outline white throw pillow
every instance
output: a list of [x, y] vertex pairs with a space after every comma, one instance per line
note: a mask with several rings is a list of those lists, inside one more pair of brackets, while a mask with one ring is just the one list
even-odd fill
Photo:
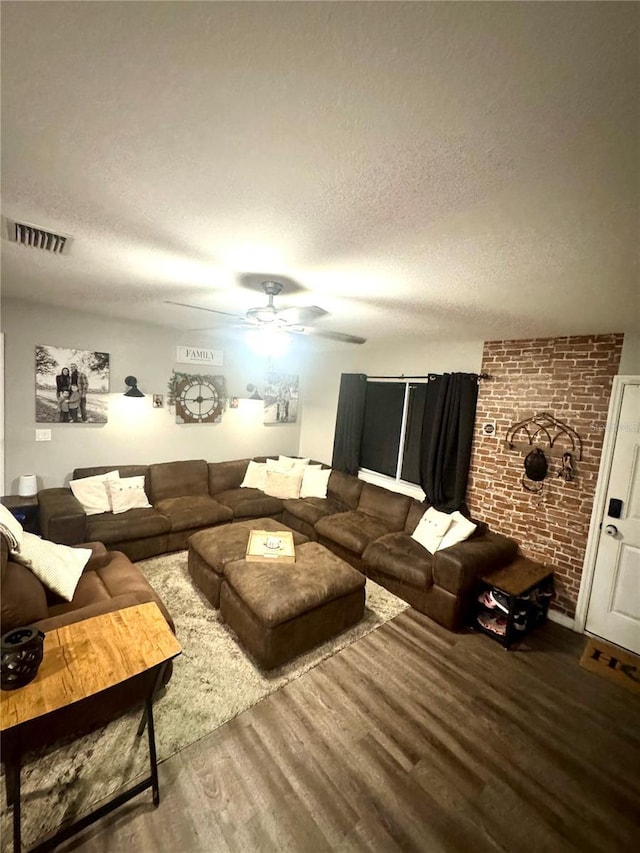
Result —
[[433, 554], [437, 551], [451, 523], [451, 515], [438, 511], [431, 506], [423, 515], [412, 535], [412, 538]]
[[300, 493], [301, 498], [311, 497], [326, 498], [327, 494], [328, 480], [331, 473], [331, 468], [322, 469], [321, 466], [309, 465], [304, 468], [303, 478]]
[[279, 455], [278, 460], [279, 466], [278, 470], [287, 471], [301, 469], [305, 467], [309, 464], [310, 460], [308, 457], [303, 459]]
[[437, 550], [442, 550], [465, 540], [475, 531], [477, 526], [458, 511], [456, 511], [450, 514], [451, 523], [439, 545]]
[[73, 548], [46, 540], [25, 531], [19, 551], [12, 554], [14, 560], [30, 569], [42, 583], [66, 600], [71, 601], [83, 570], [92, 554], [92, 550], [83, 548]]
[[293, 471], [284, 473], [276, 471], [267, 471], [266, 476], [266, 481], [264, 490], [267, 495], [283, 499], [295, 499], [299, 497], [303, 477], [302, 472]]
[[4, 505], [0, 504], [0, 530], [5, 536], [9, 544], [9, 550], [19, 549], [23, 536], [23, 529], [21, 524], [15, 517]]
[[82, 505], [86, 515], [93, 515], [111, 511], [110, 495], [106, 487], [106, 481], [119, 480], [119, 472], [117, 470], [102, 474], [70, 481], [70, 487], [72, 492]]
[[137, 477], [124, 478], [106, 481], [106, 486], [109, 493], [113, 513], [118, 514], [134, 508], [147, 508], [151, 507], [144, 489], [145, 481], [144, 476], [136, 476]]
[[260, 463], [250, 460], [243, 481], [240, 485], [241, 488], [254, 488], [264, 490], [266, 479], [267, 467], [267, 463]]

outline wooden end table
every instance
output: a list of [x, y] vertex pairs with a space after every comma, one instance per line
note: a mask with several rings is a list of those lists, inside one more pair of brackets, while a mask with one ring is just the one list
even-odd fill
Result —
[[163, 673], [170, 662], [182, 649], [154, 601], [77, 622], [47, 633], [45, 637], [43, 659], [35, 679], [24, 687], [0, 693], [0, 727], [2, 739], [2, 760], [6, 766], [7, 804], [13, 807], [13, 850], [17, 853], [21, 850], [21, 820], [20, 779], [22, 754], [27, 751], [35, 731], [40, 739], [48, 724], [48, 715], [56, 714], [56, 729], [73, 733], [83, 713], [83, 703], [100, 693], [116, 687], [129, 679], [143, 679], [146, 692], [144, 715], [138, 729], [138, 736], [148, 727], [150, 767], [149, 777], [72, 824], [65, 826], [35, 846], [34, 851], [49, 850], [148, 788], [152, 788], [154, 806], [159, 806], [159, 790], [152, 705], [154, 696], [161, 684]]
[[[524, 557], [517, 557], [513, 562], [502, 568], [479, 577], [480, 589], [475, 606], [474, 627], [494, 638], [508, 649], [538, 625], [546, 620], [549, 604], [553, 596], [553, 570], [547, 566]], [[503, 610], [497, 607], [489, 609], [482, 602], [482, 593], [495, 590], [502, 596]], [[492, 623], [491, 615], [505, 618], [504, 633], [500, 634], [484, 626]]]
[[0, 497], [0, 502], [20, 520], [25, 531], [36, 535], [40, 533], [39, 522], [39, 503], [38, 496], [23, 497], [18, 495], [8, 495]]

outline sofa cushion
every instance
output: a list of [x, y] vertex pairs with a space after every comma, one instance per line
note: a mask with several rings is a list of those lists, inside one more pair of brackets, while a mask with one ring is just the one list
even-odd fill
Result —
[[304, 521], [313, 526], [322, 518], [347, 511], [348, 509], [343, 503], [326, 498], [326, 499], [310, 497], [303, 499], [296, 499], [286, 500], [283, 505], [284, 509], [294, 516]]
[[186, 460], [173, 462], [153, 464], [149, 466], [150, 486], [149, 496], [153, 505], [157, 506], [159, 502], [169, 498], [197, 495], [209, 495], [209, 487], [208, 464], [205, 460]]
[[217, 493], [214, 499], [231, 509], [235, 518], [243, 518], [269, 516], [279, 516], [282, 510], [282, 499], [269, 496], [257, 489], [247, 488], [237, 488]]
[[327, 497], [331, 500], [343, 505], [349, 509], [356, 509], [364, 483], [363, 481], [354, 476], [336, 470], [332, 470], [329, 478], [327, 490]]
[[428, 506], [428, 502], [420, 502], [412, 498], [403, 531], [412, 534], [423, 516]]
[[122, 552], [111, 551], [108, 564], [94, 571], [85, 570], [79, 581], [73, 600], [68, 603], [50, 596], [49, 617], [56, 617], [84, 608], [100, 608], [101, 612], [107, 612], [100, 606], [109, 601], [126, 600], [127, 604], [123, 606], [152, 601], [156, 603], [171, 628], [175, 631], [173, 622], [164, 604], [142, 573]]
[[245, 476], [250, 459], [244, 459], [212, 463], [208, 463], [209, 494], [216, 497], [218, 493], [236, 489], [239, 488]]
[[224, 523], [232, 519], [233, 514], [228, 507], [224, 506], [208, 495], [191, 495], [187, 496], [164, 499], [155, 504], [155, 509], [169, 519], [172, 532], [199, 528]]
[[367, 568], [370, 566], [380, 573], [412, 586], [427, 590], [433, 583], [432, 567], [433, 563], [433, 556], [405, 532], [394, 532], [383, 536], [368, 545], [362, 555]]
[[358, 511], [382, 521], [387, 525], [389, 531], [402, 530], [405, 524], [411, 500], [408, 496], [400, 494], [370, 483], [365, 482], [362, 489], [358, 505]]
[[154, 508], [136, 508], [117, 515], [110, 513], [92, 516], [87, 519], [87, 540], [101, 541], [106, 544], [147, 538], [169, 532], [171, 528], [170, 520]]
[[315, 526], [319, 536], [326, 540], [337, 543], [357, 555], [361, 555], [368, 544], [372, 541], [390, 532], [389, 526], [382, 520], [358, 511], [350, 511], [320, 519]]

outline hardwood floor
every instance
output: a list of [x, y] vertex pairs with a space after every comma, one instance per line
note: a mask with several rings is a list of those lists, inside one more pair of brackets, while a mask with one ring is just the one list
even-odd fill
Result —
[[145, 794], [58, 849], [68, 851], [167, 851], [171, 853], [282, 851], [297, 853], [329, 851], [527, 851], [635, 851], [640, 849], [640, 697], [578, 667], [584, 638], [550, 622], [528, 637], [519, 651], [506, 652], [489, 638], [475, 633], [453, 635], [410, 609], [161, 765], [161, 806], [155, 811]]

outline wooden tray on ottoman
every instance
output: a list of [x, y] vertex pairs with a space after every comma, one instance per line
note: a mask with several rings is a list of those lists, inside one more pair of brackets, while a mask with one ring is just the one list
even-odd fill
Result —
[[[249, 562], [262, 562], [267, 561], [288, 562], [292, 563], [296, 561], [293, 536], [290, 530], [269, 531], [263, 530], [252, 530], [249, 537], [245, 560]], [[276, 549], [269, 548], [266, 544], [267, 539], [276, 539], [280, 539], [280, 547]]]

